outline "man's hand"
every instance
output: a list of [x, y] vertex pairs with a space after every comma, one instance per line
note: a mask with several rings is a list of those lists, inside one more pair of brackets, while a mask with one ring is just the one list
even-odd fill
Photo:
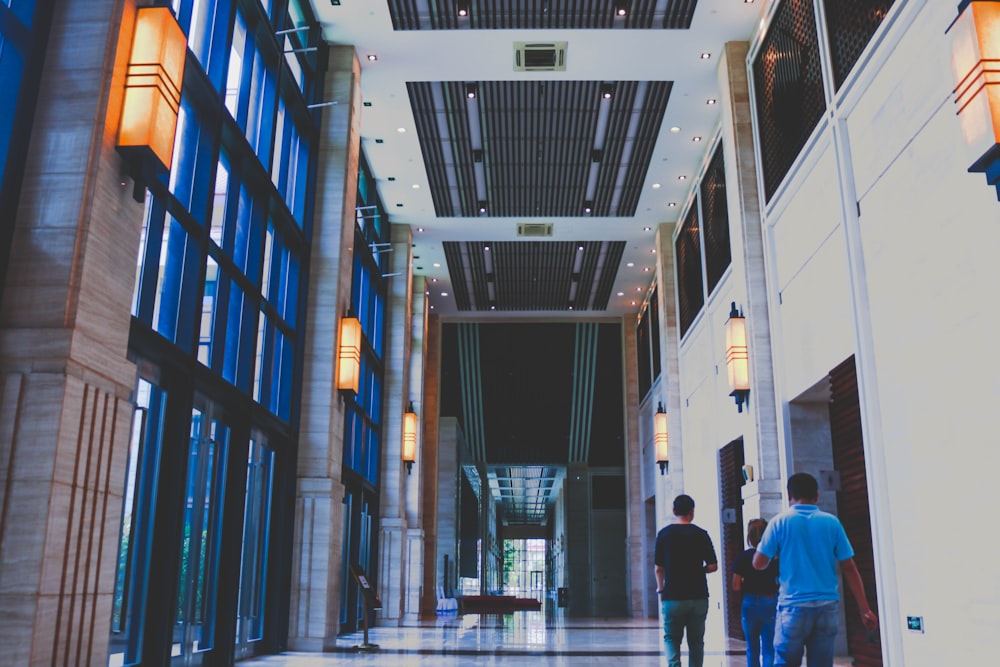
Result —
[[879, 620], [876, 614], [870, 609], [861, 613], [861, 617], [865, 628], [870, 632], [874, 633], [879, 628]]

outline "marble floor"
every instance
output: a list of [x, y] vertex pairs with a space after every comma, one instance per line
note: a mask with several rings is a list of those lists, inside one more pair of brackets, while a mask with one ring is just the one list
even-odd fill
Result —
[[[363, 643], [363, 632], [339, 637], [336, 651], [322, 654], [293, 652], [241, 661], [239, 667], [328, 667], [351, 665], [404, 667], [419, 666], [456, 667], [469, 665], [508, 666], [531, 664], [540, 666], [665, 667], [661, 633], [656, 620], [643, 618], [607, 619], [570, 619], [537, 612], [520, 611], [510, 615], [469, 614], [370, 629], [368, 642], [379, 647], [366, 653], [355, 648]], [[707, 635], [704, 667], [746, 667], [742, 642]], [[837, 663], [850, 666], [850, 660]]]

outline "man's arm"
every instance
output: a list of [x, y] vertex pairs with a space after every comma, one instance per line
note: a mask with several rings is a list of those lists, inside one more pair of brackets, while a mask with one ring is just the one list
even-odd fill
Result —
[[705, 573], [710, 573], [714, 572], [718, 570], [718, 563], [707, 563], [704, 567]]
[[845, 582], [858, 604], [858, 610], [865, 626], [870, 632], [874, 632], [878, 627], [878, 617], [871, 609], [868, 603], [863, 582], [853, 557], [839, 562], [840, 564]]
[[759, 551], [755, 551], [752, 562], [752, 566], [757, 570], [765, 570], [768, 566], [771, 559], [763, 554]]
[[657, 594], [663, 590], [664, 584], [665, 569], [661, 566], [657, 565], [654, 568], [654, 574], [656, 579], [657, 587]]

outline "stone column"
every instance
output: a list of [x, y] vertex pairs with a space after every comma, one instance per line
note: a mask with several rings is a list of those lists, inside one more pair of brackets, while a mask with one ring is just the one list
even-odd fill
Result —
[[443, 585], [437, 571], [440, 555], [438, 547], [439, 535], [439, 486], [440, 396], [441, 323], [439, 317], [428, 313], [426, 317], [425, 340], [425, 362], [423, 366], [423, 401], [421, 407], [418, 462], [419, 476], [422, 497], [420, 501], [424, 538], [422, 592], [419, 609], [421, 617], [436, 617], [437, 585]]
[[764, 245], [751, 113], [751, 104], [746, 63], [748, 42], [727, 42], [719, 71], [722, 102], [723, 147], [726, 164], [727, 189], [733, 247], [743, 249], [733, 255], [734, 276], [741, 273], [745, 279], [747, 301], [745, 308], [751, 379], [751, 398], [748, 409], [753, 411], [755, 432], [744, 436], [745, 460], [755, 468], [754, 480], [743, 487], [744, 516], [772, 516], [782, 509], [781, 471], [769, 315], [769, 306], [764, 259]]
[[127, 360], [130, 313], [143, 207], [131, 198], [131, 186], [115, 147], [127, 48], [118, 49], [119, 36], [128, 40], [135, 7], [120, 0], [95, 0], [85, 3], [58, 0], [55, 7], [14, 230], [0, 324], [0, 570], [0, 666], [106, 664], [130, 426], [135, 367]]
[[406, 575], [404, 586], [403, 615], [415, 618], [420, 614], [420, 601], [423, 594], [424, 580], [424, 519], [423, 490], [424, 460], [423, 433], [419, 426], [427, 420], [424, 398], [424, 366], [426, 354], [428, 325], [425, 289], [426, 278], [414, 275], [412, 283], [411, 312], [411, 338], [409, 364], [409, 399], [413, 404], [418, 416], [418, 425], [416, 459], [411, 474], [407, 475], [405, 494], [405, 513], [408, 529]]
[[679, 345], [677, 311], [675, 295], [676, 287], [674, 264], [674, 251], [673, 236], [677, 223], [661, 223], [657, 231], [657, 277], [660, 312], [661, 380], [660, 390], [664, 397], [665, 410], [667, 414], [669, 457], [668, 474], [657, 475], [656, 512], [656, 526], [664, 526], [672, 518], [672, 500], [675, 495], [682, 492], [684, 467], [683, 454], [683, 439], [679, 382]]
[[384, 356], [384, 408], [382, 430], [382, 456], [380, 478], [380, 513], [381, 539], [379, 549], [379, 575], [378, 584], [382, 601], [381, 619], [400, 619], [403, 611], [404, 582], [407, 578], [407, 548], [406, 491], [409, 476], [402, 462], [403, 415], [412, 397], [409, 380], [410, 376], [412, 269], [412, 232], [408, 225], [393, 225], [391, 231], [391, 244], [388, 249], [389, 285], [385, 331], [386, 342]]
[[641, 491], [641, 467], [642, 459], [638, 420], [639, 393], [638, 386], [638, 370], [634, 361], [637, 357], [637, 344], [634, 318], [624, 317], [623, 321], [624, 375], [624, 405], [626, 445], [625, 456], [625, 471], [627, 500], [626, 511], [628, 549], [627, 553], [629, 592], [628, 596], [631, 615], [637, 617], [644, 616], [644, 590], [650, 565], [644, 562], [643, 535], [643, 501]]
[[299, 443], [295, 538], [289, 621], [288, 649], [316, 651], [334, 647], [338, 631], [341, 575], [344, 488], [341, 477], [345, 409], [336, 389], [337, 343], [340, 320], [349, 307], [355, 220], [355, 207], [360, 150], [360, 66], [352, 46], [334, 46], [329, 49], [329, 65], [325, 82], [326, 97], [339, 103], [325, 108], [321, 128], [307, 309], [309, 313], [305, 334], [302, 409]]

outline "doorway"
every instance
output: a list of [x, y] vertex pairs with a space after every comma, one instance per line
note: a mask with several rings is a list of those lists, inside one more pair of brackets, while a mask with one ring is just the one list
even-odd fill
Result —
[[745, 460], [743, 438], [741, 437], [720, 448], [718, 455], [718, 465], [722, 534], [722, 567], [727, 635], [733, 639], [744, 640], [741, 611], [742, 596], [731, 589], [728, 583], [737, 558], [744, 549], [742, 486], [746, 483], [742, 473]]

